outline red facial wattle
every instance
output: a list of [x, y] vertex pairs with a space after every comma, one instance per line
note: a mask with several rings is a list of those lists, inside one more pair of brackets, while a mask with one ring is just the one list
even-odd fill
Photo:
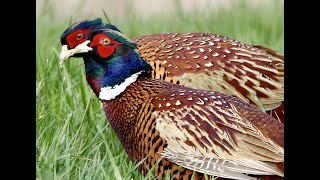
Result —
[[[87, 40], [90, 34], [90, 28], [85, 30], [81, 29], [77, 30], [74, 32], [70, 34], [66, 37], [66, 40], [68, 44], [70, 49], [74, 49], [73, 48]], [[77, 37], [80, 34], [84, 35], [83, 36], [83, 38], [78, 40]]]
[[[111, 56], [114, 52], [118, 45], [123, 44], [114, 40], [110, 37], [104, 34], [97, 34], [99, 35], [95, 35], [90, 46], [92, 47], [96, 47], [99, 54], [101, 58], [107, 58]], [[107, 38], [111, 41], [107, 44], [103, 44], [103, 40], [105, 39]]]

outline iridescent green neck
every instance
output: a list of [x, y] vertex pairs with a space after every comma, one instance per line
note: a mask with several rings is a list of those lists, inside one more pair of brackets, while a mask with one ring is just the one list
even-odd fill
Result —
[[103, 76], [104, 72], [105, 72], [102, 64], [101, 64], [96, 61], [91, 57], [89, 56], [87, 56], [83, 58], [84, 60], [86, 75], [91, 77], [93, 79], [99, 78], [99, 77]]
[[149, 64], [144, 60], [140, 57], [136, 50], [131, 50], [124, 55], [120, 56], [115, 53], [108, 59], [94, 58], [90, 56], [84, 58], [85, 67], [86, 71], [87, 79], [91, 87], [101, 99], [107, 100], [115, 98], [120, 93], [124, 91], [126, 87], [136, 80], [139, 76], [150, 76], [150, 72], [151, 68]]

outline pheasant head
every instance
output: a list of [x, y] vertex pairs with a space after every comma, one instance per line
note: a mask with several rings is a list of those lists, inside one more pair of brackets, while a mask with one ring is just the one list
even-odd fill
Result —
[[86, 66], [92, 70], [87, 70], [87, 76], [94, 81], [99, 81], [100, 90], [99, 97], [102, 100], [107, 100], [114, 99], [118, 95], [125, 90], [125, 88], [137, 79], [139, 75], [142, 76], [149, 76], [151, 68], [149, 64], [140, 57], [136, 49], [136, 45], [132, 41], [122, 34], [118, 32], [113, 30], [108, 29], [106, 30], [101, 30], [93, 31], [92, 34], [93, 39], [90, 45], [92, 49], [90, 53], [92, 60], [86, 63]]
[[[75, 41], [78, 45], [69, 50], [70, 49], [65, 50], [71, 44], [69, 43], [63, 45], [60, 55], [60, 62], [63, 62], [70, 57], [83, 57], [85, 66], [87, 81], [97, 96], [102, 100], [109, 100], [113, 99], [122, 92], [133, 82], [140, 76], [149, 76], [151, 69], [150, 65], [140, 57], [136, 49], [137, 45], [117, 30], [111, 28], [105, 29], [97, 26], [102, 21], [98, 19], [94, 21], [85, 21], [76, 26], [79, 27], [85, 27], [89, 31], [82, 31], [84, 40]], [[67, 34], [67, 32], [73, 30], [70, 26], [62, 35]], [[66, 35], [66, 38], [62, 38], [61, 43], [64, 44], [64, 40], [71, 36]], [[79, 33], [79, 29], [75, 31], [70, 35], [76, 32]], [[94, 24], [97, 29], [92, 28]]]
[[60, 63], [62, 63], [69, 57], [82, 57], [84, 53], [92, 49], [87, 46], [85, 46], [89, 43], [88, 39], [90, 35], [92, 30], [97, 29], [111, 29], [115, 31], [120, 31], [118, 28], [110, 24], [104, 24], [101, 19], [102, 18], [97, 18], [93, 20], [87, 20], [79, 22], [77, 22], [68, 27], [63, 33], [60, 38], [61, 43], [62, 47], [62, 50], [60, 54]]

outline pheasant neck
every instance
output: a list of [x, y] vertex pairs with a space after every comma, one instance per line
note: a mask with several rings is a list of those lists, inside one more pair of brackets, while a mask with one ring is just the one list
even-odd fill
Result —
[[86, 74], [86, 78], [88, 83], [95, 94], [95, 95], [99, 97], [99, 95], [103, 78], [104, 71], [103, 66], [93, 59], [93, 58], [89, 56], [85, 56], [83, 57], [84, 61]]
[[84, 59], [85, 66], [87, 79], [89, 84], [93, 90], [100, 100], [109, 100], [114, 99], [120, 94], [132, 83], [136, 81], [138, 77], [150, 76], [150, 72], [151, 68], [149, 64], [141, 58], [135, 50], [128, 50], [127, 53], [120, 56], [116, 54], [112, 55], [109, 59], [95, 59], [91, 56], [85, 56]]

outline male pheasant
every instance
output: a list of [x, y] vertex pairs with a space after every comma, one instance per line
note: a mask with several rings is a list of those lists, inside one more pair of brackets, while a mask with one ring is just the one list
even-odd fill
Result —
[[[216, 91], [226, 94], [234, 95], [246, 102], [259, 108], [284, 123], [284, 108], [283, 104], [284, 98], [284, 64], [283, 55], [278, 52], [262, 46], [250, 45], [239, 42], [224, 36], [208, 33], [168, 33], [166, 34], [160, 34], [146, 35], [133, 39], [134, 43], [138, 44], [137, 48], [139, 55], [151, 65], [152, 69], [152, 78], [159, 79], [193, 88]], [[101, 18], [90, 21], [83, 21], [72, 25], [64, 31], [61, 37], [61, 43], [68, 46], [64, 48], [72, 49], [87, 40], [92, 30], [99, 29], [110, 29], [121, 32], [118, 28], [113, 25], [102, 23]]]
[[76, 54], [84, 59], [87, 81], [102, 103], [108, 120], [133, 162], [138, 162], [145, 159], [144, 163], [139, 166], [140, 171], [144, 174], [159, 161], [154, 171], [159, 180], [168, 172], [175, 179], [189, 180], [195, 170], [195, 179], [204, 179], [204, 174], [235, 179], [257, 179], [245, 174], [262, 175], [274, 175], [283, 176], [283, 169], [279, 168], [284, 160], [283, 136], [284, 126], [280, 122], [234, 96], [212, 91], [195, 89], [152, 78], [152, 68], [138, 53], [135, 44], [119, 31], [108, 29], [92, 30], [89, 38], [70, 50], [62, 48], [62, 62], [71, 55]]

